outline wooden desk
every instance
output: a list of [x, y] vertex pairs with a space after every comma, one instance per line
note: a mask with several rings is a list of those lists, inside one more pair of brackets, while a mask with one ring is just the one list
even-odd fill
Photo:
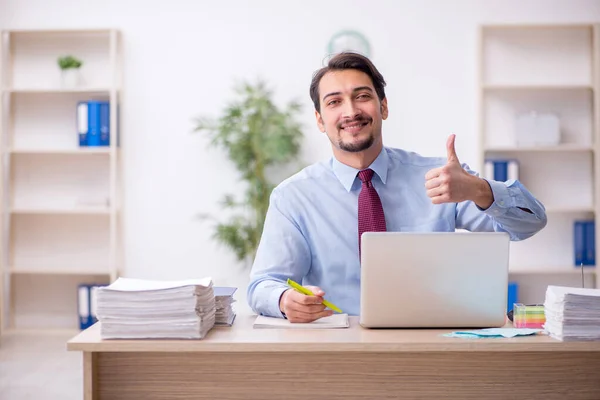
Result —
[[452, 330], [369, 330], [360, 327], [356, 318], [351, 318], [350, 329], [322, 330], [272, 330], [252, 328], [253, 316], [237, 317], [233, 328], [215, 327], [204, 340], [101, 340], [98, 324], [83, 332], [68, 342], [68, 350], [83, 352], [85, 399], [170, 399], [275, 399], [279, 400], [306, 399], [431, 399], [600, 399], [600, 342], [562, 342], [543, 336], [502, 339], [472, 339], [450, 338], [439, 336]]

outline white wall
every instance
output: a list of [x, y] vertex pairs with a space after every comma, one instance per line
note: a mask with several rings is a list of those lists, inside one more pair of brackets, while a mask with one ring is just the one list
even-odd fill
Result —
[[330, 156], [329, 142], [316, 128], [308, 94], [308, 88], [313, 71], [320, 67], [329, 38], [341, 29], [358, 29], [367, 36], [373, 48], [373, 60], [388, 82], [387, 92], [391, 118], [383, 125], [386, 145], [402, 147], [429, 155], [445, 155], [445, 139], [449, 133], [457, 133], [457, 150], [461, 161], [475, 163], [477, 159], [477, 25], [481, 23], [530, 22], [600, 22], [600, 0], [485, 0], [359, 1], [323, 0], [284, 2], [275, 0], [233, 1], [204, 1], [172, 0], [167, 2], [134, 0], [75, 1], [59, 0], [0, 0], [0, 28], [11, 29], [113, 27], [122, 30], [124, 41], [124, 91], [122, 109], [122, 141], [125, 164], [125, 212], [126, 276], [168, 279], [212, 275], [219, 285], [239, 285], [238, 299], [244, 304], [248, 270], [241, 269], [228, 251], [210, 240], [211, 230], [193, 218], [197, 212], [218, 213], [217, 202], [225, 192], [238, 192], [236, 171], [220, 151], [208, 149], [206, 139], [192, 132], [194, 118], [202, 114], [215, 115], [230, 97], [234, 80], [260, 76], [269, 80], [280, 102], [299, 97], [305, 105], [303, 119], [305, 130], [304, 162], [313, 162]]

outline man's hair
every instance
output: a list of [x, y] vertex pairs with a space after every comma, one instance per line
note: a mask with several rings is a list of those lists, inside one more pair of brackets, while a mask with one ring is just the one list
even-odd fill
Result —
[[368, 75], [372, 82], [379, 99], [381, 102], [385, 97], [385, 93], [384, 89], [386, 82], [381, 74], [370, 60], [366, 57], [357, 53], [349, 52], [343, 52], [336, 55], [330, 59], [326, 67], [320, 69], [314, 73], [310, 87], [310, 96], [314, 104], [315, 110], [320, 112], [319, 85], [320, 81], [325, 74], [331, 71], [337, 71], [350, 69], [354, 69], [362, 72]]

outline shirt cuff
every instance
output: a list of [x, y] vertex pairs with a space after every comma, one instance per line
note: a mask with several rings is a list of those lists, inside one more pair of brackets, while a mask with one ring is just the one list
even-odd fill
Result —
[[499, 216], [505, 214], [510, 208], [515, 206], [514, 199], [510, 194], [507, 186], [504, 182], [500, 182], [492, 180], [485, 179], [488, 184], [489, 184], [493, 194], [494, 200], [491, 206], [486, 209], [485, 210], [477, 206], [480, 210], [489, 215], [494, 216]]
[[272, 316], [281, 318], [285, 318], [284, 314], [280, 311], [280, 299], [282, 295], [285, 291], [289, 289], [289, 287], [279, 287], [281, 288], [276, 288], [272, 290], [269, 301], [269, 312]]

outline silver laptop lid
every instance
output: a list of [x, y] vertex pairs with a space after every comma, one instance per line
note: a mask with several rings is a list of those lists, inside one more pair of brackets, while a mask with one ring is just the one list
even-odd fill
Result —
[[366, 327], [404, 327], [423, 328], [446, 327], [488, 327], [501, 326], [505, 323], [507, 299], [509, 253], [509, 235], [504, 233], [439, 232], [369, 232], [362, 235], [361, 294], [360, 311], [360, 324]]

